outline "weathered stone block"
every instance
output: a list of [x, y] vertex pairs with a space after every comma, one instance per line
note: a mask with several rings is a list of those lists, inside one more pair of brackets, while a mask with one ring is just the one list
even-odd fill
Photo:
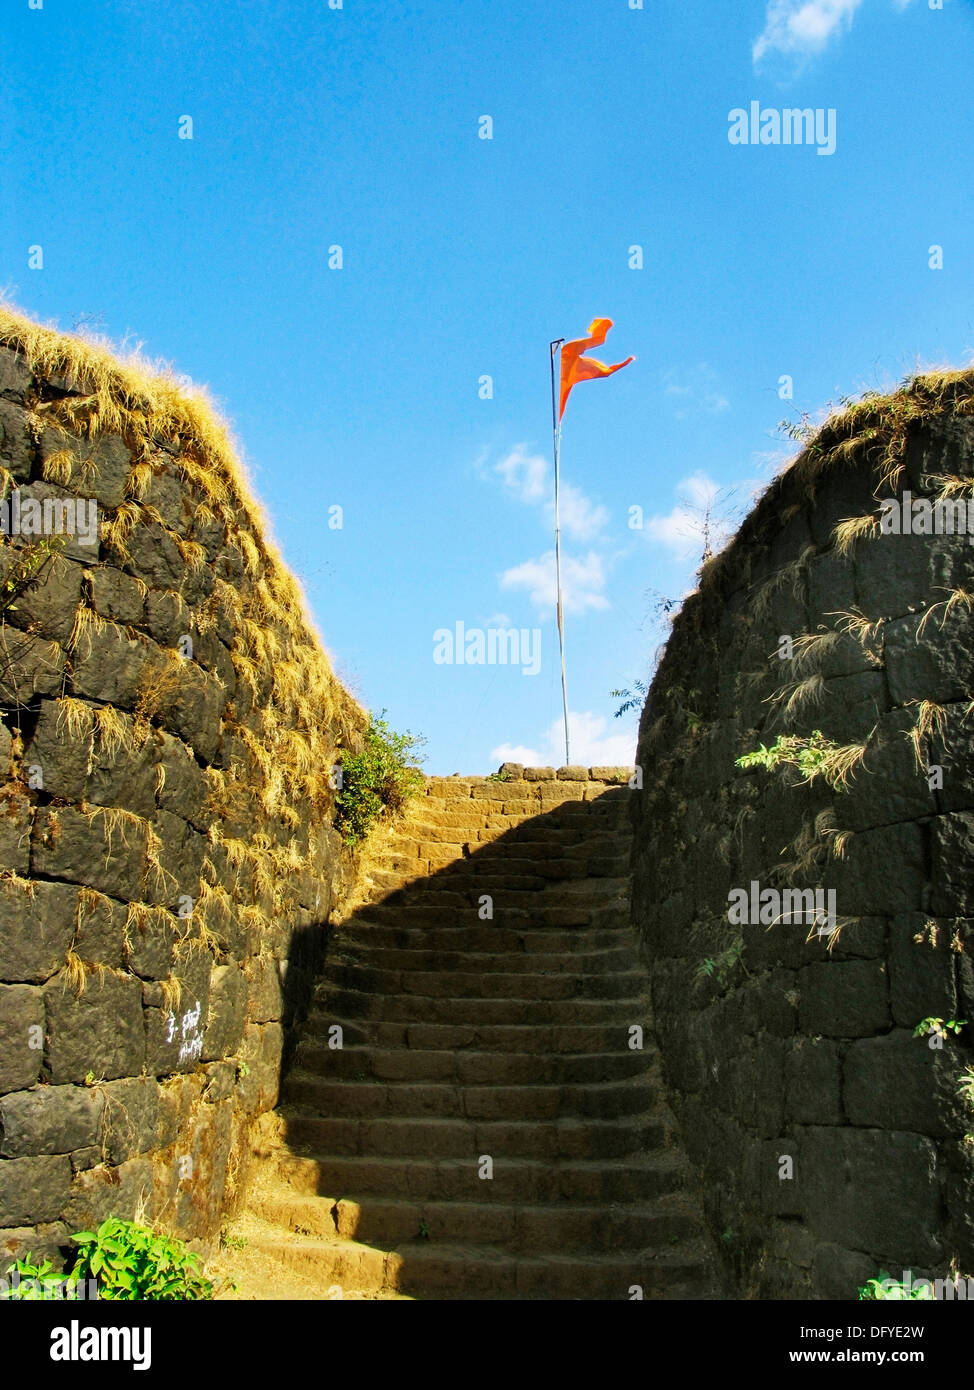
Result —
[[164, 676], [165, 662], [161, 652], [146, 639], [129, 638], [121, 627], [106, 623], [102, 629], [92, 629], [82, 640], [74, 660], [71, 680], [75, 692], [101, 702], [132, 710], [140, 700], [144, 701]]
[[0, 788], [0, 868], [11, 869], [21, 876], [26, 876], [30, 857], [30, 841], [33, 813], [33, 807], [28, 796], [18, 783], [8, 783]]
[[914, 1261], [940, 1259], [943, 1249], [937, 1236], [940, 1201], [935, 1145], [928, 1139], [915, 1134], [866, 1129], [810, 1127], [801, 1134], [801, 1164], [796, 1166], [795, 1186], [802, 1191], [809, 1229], [816, 1239], [867, 1252], [888, 1269], [890, 1260], [902, 1269]]
[[165, 648], [177, 648], [180, 638], [190, 634], [191, 617], [188, 607], [179, 593], [173, 590], [150, 589], [146, 601], [146, 622], [150, 635]]
[[861, 1037], [887, 1029], [890, 1024], [887, 974], [882, 963], [870, 961], [834, 961], [811, 964], [799, 972], [799, 1025], [802, 1032], [829, 1037]]
[[212, 816], [205, 810], [210, 788], [204, 773], [183, 743], [168, 734], [159, 732], [159, 765], [165, 776], [158, 794], [158, 804], [161, 809], [179, 816], [200, 830], [206, 829]]
[[889, 956], [890, 996], [893, 1021], [901, 1027], [912, 1027], [925, 1017], [955, 1018], [957, 1006], [954, 972], [954, 954], [950, 948], [954, 925], [951, 921], [933, 921], [924, 913], [908, 913], [893, 918], [890, 924], [890, 949]]
[[60, 693], [65, 667], [65, 654], [58, 644], [34, 637], [18, 638], [12, 630], [8, 635], [7, 654], [0, 670], [0, 701], [4, 706], [17, 707], [31, 703], [35, 696]]
[[[946, 704], [964, 699], [970, 683], [970, 673], [974, 665], [974, 628], [963, 609], [947, 618], [942, 632], [939, 626], [944, 610], [940, 609], [927, 623], [918, 641], [917, 632], [921, 615], [911, 615], [886, 625], [885, 646], [890, 697], [895, 705], [905, 705], [912, 700], [928, 700], [938, 704]], [[941, 595], [930, 595], [936, 601], [940, 601]]]
[[940, 1051], [931, 1049], [926, 1037], [914, 1038], [911, 1032], [904, 1031], [853, 1043], [844, 1061], [844, 1098], [846, 1113], [851, 1124], [886, 1130], [899, 1130], [939, 1137], [962, 1134], [964, 1127], [964, 1115], [957, 1093], [958, 1060], [949, 1034]]
[[177, 544], [161, 524], [157, 522], [142, 522], [136, 525], [126, 544], [131, 558], [131, 566], [135, 573], [152, 588], [178, 590], [185, 572], [185, 566]]
[[101, 435], [92, 440], [79, 438], [57, 429], [52, 428], [42, 431], [40, 442], [41, 459], [45, 462], [54, 455], [66, 451], [72, 456], [71, 480], [79, 482], [97, 498], [102, 507], [111, 510], [117, 508], [124, 499], [126, 482], [133, 463], [130, 452], [120, 437], [109, 435]]
[[957, 917], [974, 916], [974, 884], [970, 870], [971, 847], [974, 842], [974, 812], [956, 812], [935, 817], [932, 822], [931, 856], [933, 888], [930, 903], [931, 912], [936, 916]]
[[0, 1228], [54, 1222], [60, 1217], [68, 1198], [72, 1174], [68, 1156], [50, 1156], [0, 1159]]
[[[0, 1051], [0, 1094], [32, 1086], [39, 1076], [43, 1057], [44, 1001], [40, 990], [24, 985], [0, 985], [0, 1037], [4, 1040]], [[18, 1224], [15, 1218], [5, 1222], [0, 1212], [0, 1225]]]
[[165, 980], [170, 973], [173, 962], [173, 948], [181, 933], [179, 920], [171, 914], [157, 910], [150, 912], [136, 909], [133, 913], [125, 944], [125, 967], [144, 980]]
[[64, 1207], [65, 1220], [72, 1231], [94, 1228], [110, 1216], [132, 1220], [143, 1202], [151, 1200], [153, 1191], [151, 1161], [145, 1157], [137, 1157], [116, 1168], [103, 1163], [74, 1175], [69, 1196]]
[[[171, 470], [172, 465], [165, 454], [159, 454], [153, 460], [154, 466], [159, 466], [159, 471], [153, 473], [145, 493], [145, 503], [157, 509], [168, 529], [184, 532], [191, 513], [192, 505], [188, 492]], [[222, 540], [224, 533], [222, 525], [218, 523], [215, 529]]]
[[0, 400], [0, 464], [10, 472], [18, 483], [26, 482], [30, 478], [32, 454], [32, 442], [26, 428], [26, 416], [22, 407], [6, 400]]
[[145, 833], [142, 826], [114, 817], [110, 808], [100, 808], [97, 814], [86, 815], [69, 807], [61, 808], [40, 807], [36, 815], [32, 845], [32, 864], [35, 875], [60, 879], [88, 886], [111, 897], [129, 901], [141, 899], [146, 863]]
[[208, 1018], [204, 1041], [202, 1059], [209, 1061], [230, 1056], [238, 1050], [242, 1038], [247, 1009], [248, 981], [235, 963], [213, 967], [211, 975]]
[[280, 1023], [270, 1023], [262, 1025], [249, 1024], [245, 1025], [241, 1056], [249, 1068], [249, 1074], [240, 1078], [237, 1090], [239, 1102], [247, 1112], [255, 1114], [271, 1108], [277, 1103], [280, 1078], [280, 1068], [283, 1043], [283, 1033]]
[[174, 964], [173, 975], [180, 985], [180, 997], [177, 1005], [162, 1000], [162, 1008], [146, 1008], [147, 1067], [152, 1074], [159, 1077], [196, 1068], [202, 1056], [209, 1003], [211, 959], [206, 951], [198, 948], [191, 950], [181, 949]]
[[212, 762], [221, 737], [221, 722], [225, 699], [223, 687], [215, 677], [208, 675], [191, 661], [185, 661], [172, 680], [162, 691], [159, 703], [159, 713], [166, 726], [180, 736], [205, 761]]
[[100, 1090], [69, 1085], [65, 1086], [43, 1086], [5, 1096], [0, 1101], [0, 1155], [13, 1158], [49, 1154], [66, 1154], [76, 1149], [97, 1144], [105, 1101]]
[[841, 1099], [841, 1065], [838, 1044], [822, 1038], [798, 1037], [787, 1057], [786, 1066], [786, 1081], [787, 1089], [786, 1112], [790, 1120], [800, 1123], [830, 1125], [843, 1123]]
[[82, 565], [60, 554], [52, 554], [38, 570], [37, 580], [17, 600], [15, 617], [18, 627], [34, 623], [39, 634], [64, 646], [71, 635], [81, 594]]
[[121, 1164], [133, 1157], [150, 1151], [155, 1145], [159, 1119], [159, 1093], [156, 1081], [150, 1077], [135, 1077], [110, 1082], [100, 1088], [105, 1096], [103, 1151], [105, 1159], [112, 1164]]
[[53, 1084], [82, 1083], [89, 1072], [97, 1079], [111, 1079], [139, 1074], [145, 1062], [145, 1036], [142, 1013], [141, 986], [137, 979], [108, 972], [96, 972], [87, 978], [85, 990], [79, 997], [62, 974], [44, 985], [47, 1014], [47, 1063]]
[[918, 820], [935, 813], [935, 800], [929, 789], [926, 775], [918, 769], [913, 747], [907, 736], [913, 722], [909, 713], [899, 710], [881, 717], [871, 738], [864, 761], [858, 767], [839, 801], [840, 812], [844, 828], [858, 832], [885, 825]]
[[157, 811], [152, 821], [153, 829], [160, 842], [158, 857], [160, 870], [151, 873], [147, 887], [147, 900], [175, 906], [181, 897], [186, 896], [195, 901], [199, 897], [201, 872], [207, 847], [205, 837], [181, 818], [166, 811]]
[[0, 1271], [5, 1271], [10, 1263], [25, 1258], [29, 1255], [39, 1262], [48, 1259], [57, 1270], [64, 1268], [64, 1259], [69, 1241], [69, 1231], [63, 1223], [50, 1223], [40, 1223], [35, 1226], [23, 1226], [0, 1231]]
[[6, 346], [0, 349], [0, 395], [16, 401], [22, 401], [24, 397], [31, 380], [31, 374], [26, 357], [23, 353]]
[[102, 565], [90, 570], [90, 581], [92, 603], [95, 610], [100, 616], [121, 626], [137, 626], [143, 622], [145, 603], [145, 588], [135, 579], [114, 568]]
[[852, 836], [841, 859], [833, 860], [828, 869], [830, 882], [835, 886], [837, 916], [842, 917], [873, 917], [889, 915], [920, 908], [927, 879], [926, 859], [923, 828], [914, 822], [860, 832]]
[[78, 895], [78, 889], [57, 883], [35, 882], [28, 888], [10, 880], [0, 880], [0, 981], [42, 983], [61, 967], [74, 932]]
[[245, 970], [250, 988], [248, 1007], [248, 1017], [251, 1022], [265, 1023], [281, 1018], [282, 1000], [281, 978], [279, 974], [277, 961], [272, 957], [263, 954], [255, 957], [247, 963]]
[[153, 739], [144, 743], [134, 738], [131, 719], [126, 715], [119, 715], [127, 725], [130, 743], [111, 750], [96, 745], [87, 782], [86, 799], [94, 805], [122, 807], [149, 821], [154, 815], [156, 810], [157, 765], [156, 760], [157, 749]]
[[69, 728], [67, 708], [60, 701], [44, 700], [41, 704], [39, 716], [33, 737], [26, 746], [24, 762], [30, 774], [32, 769], [39, 769], [43, 782], [42, 789], [50, 795], [76, 802], [83, 799], [94, 740], [94, 716], [89, 707], [74, 707], [71, 711], [71, 724]]

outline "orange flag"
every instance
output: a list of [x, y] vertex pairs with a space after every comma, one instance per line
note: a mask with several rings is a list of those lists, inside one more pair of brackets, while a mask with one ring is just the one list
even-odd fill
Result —
[[602, 345], [612, 325], [612, 320], [600, 317], [591, 323], [588, 337], [564, 343], [561, 350], [561, 388], [559, 422], [562, 417], [571, 388], [579, 381], [609, 376], [634, 360], [633, 355], [614, 365], [606, 365], [596, 360], [582, 355], [589, 348]]

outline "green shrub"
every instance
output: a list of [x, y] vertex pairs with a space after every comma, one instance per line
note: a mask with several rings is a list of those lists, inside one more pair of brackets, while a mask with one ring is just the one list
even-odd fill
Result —
[[71, 1278], [97, 1278], [99, 1282], [99, 1298], [107, 1300], [205, 1300], [213, 1297], [213, 1283], [202, 1276], [198, 1269], [200, 1257], [175, 1238], [163, 1236], [135, 1223], [109, 1217], [95, 1232], [79, 1232], [73, 1238], [80, 1246]]
[[862, 761], [866, 751], [866, 743], [841, 746], [823, 736], [820, 730], [814, 730], [810, 737], [788, 735], [779, 737], [770, 748], [761, 744], [759, 748], [736, 759], [736, 766], [746, 769], [761, 767], [771, 771], [783, 765], [794, 765], [801, 773], [805, 783], [811, 783], [818, 777], [822, 777], [833, 790], [845, 790], [851, 776]]
[[95, 1230], [78, 1232], [72, 1238], [79, 1246], [74, 1267], [68, 1275], [55, 1273], [49, 1261], [35, 1265], [30, 1254], [10, 1265], [5, 1273], [8, 1279], [15, 1271], [25, 1283], [10, 1288], [3, 1297], [16, 1301], [32, 1301], [56, 1297], [56, 1285], [64, 1284], [68, 1298], [81, 1280], [97, 1280], [99, 1300], [204, 1300], [212, 1298], [214, 1285], [199, 1273], [200, 1257], [176, 1238], [164, 1236], [136, 1223], [110, 1217]]
[[901, 1301], [914, 1299], [921, 1300], [932, 1300], [935, 1296], [929, 1282], [919, 1284], [896, 1282], [884, 1271], [880, 1271], [879, 1277], [867, 1281], [866, 1285], [859, 1288], [859, 1301], [884, 1300]]
[[419, 791], [423, 783], [423, 775], [415, 761], [415, 751], [425, 743], [425, 739], [410, 733], [396, 734], [382, 716], [387, 712], [383, 709], [379, 715], [371, 714], [362, 749], [357, 753], [345, 752], [341, 753], [342, 785], [336, 796], [336, 825], [346, 844], [353, 845], [364, 839], [380, 816], [400, 811], [410, 797]]
[[0, 1293], [0, 1299], [7, 1301], [45, 1301], [74, 1296], [74, 1289], [78, 1281], [77, 1276], [73, 1273], [67, 1276], [56, 1271], [48, 1259], [39, 1264], [34, 1264], [32, 1252], [27, 1252], [26, 1256], [9, 1265], [3, 1277], [7, 1281], [15, 1274], [19, 1276], [20, 1282], [12, 1284]]

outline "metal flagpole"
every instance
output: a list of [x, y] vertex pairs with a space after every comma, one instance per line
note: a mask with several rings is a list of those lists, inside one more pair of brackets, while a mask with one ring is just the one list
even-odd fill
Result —
[[560, 339], [550, 342], [550, 356], [553, 428], [555, 540], [557, 601], [557, 624], [559, 640], [564, 721], [566, 766], [570, 764], [568, 706], [564, 642], [563, 600], [562, 589], [560, 535], [559, 484], [561, 430], [557, 410], [554, 363], [556, 349], [566, 340]]

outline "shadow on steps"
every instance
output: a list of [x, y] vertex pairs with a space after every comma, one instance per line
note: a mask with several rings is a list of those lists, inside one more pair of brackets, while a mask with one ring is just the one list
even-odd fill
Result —
[[570, 800], [538, 815], [518, 816], [474, 799], [418, 806], [387, 843], [373, 896], [335, 929], [278, 1110], [261, 1125], [250, 1208], [258, 1246], [283, 1279], [298, 1276], [320, 1297], [401, 1295], [439, 1299], [719, 1298], [716, 1265], [663, 1088], [650, 1011], [648, 980], [629, 920], [628, 788], [615, 788], [590, 801]]

